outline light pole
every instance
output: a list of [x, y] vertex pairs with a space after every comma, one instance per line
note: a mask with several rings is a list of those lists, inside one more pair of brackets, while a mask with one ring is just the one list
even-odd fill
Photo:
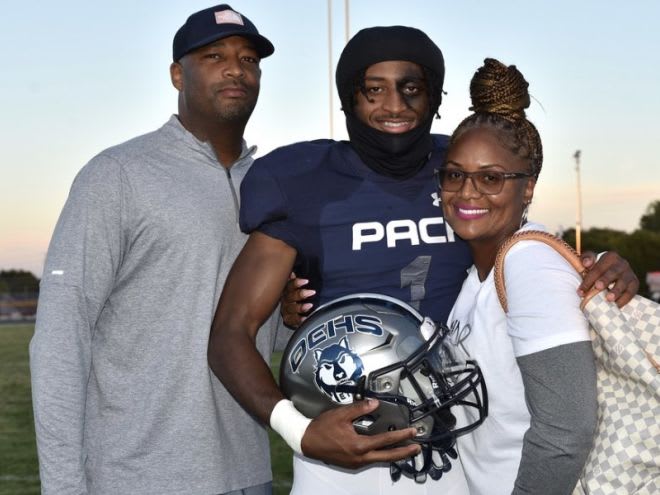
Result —
[[[332, 0], [327, 0], [327, 14], [328, 24], [327, 28], [328, 38], [328, 70], [329, 92], [329, 120], [330, 138], [334, 140], [334, 107], [333, 103], [334, 87], [333, 47], [332, 36], [333, 27], [332, 6]], [[344, 0], [344, 26], [345, 44], [348, 43], [350, 34], [350, 0]]]
[[577, 185], [577, 204], [576, 227], [576, 251], [581, 254], [581, 231], [582, 215], [581, 192], [580, 167], [580, 159], [581, 151], [577, 150], [573, 155], [575, 159], [576, 163]]
[[332, 0], [327, 0], [327, 10], [328, 24], [327, 28], [328, 36], [328, 70], [329, 92], [329, 121], [330, 139], [334, 139], [334, 123], [333, 112], [334, 108], [333, 103], [333, 95], [334, 91], [333, 80], [333, 68], [332, 45]]
[[347, 44], [349, 40], [350, 34], [350, 0], [345, 0], [344, 2], [344, 6], [345, 20], [344, 18], [345, 26], [345, 44]]

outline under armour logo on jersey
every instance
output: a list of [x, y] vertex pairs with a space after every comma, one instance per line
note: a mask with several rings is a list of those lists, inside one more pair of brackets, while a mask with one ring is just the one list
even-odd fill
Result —
[[433, 199], [433, 206], [435, 206], [440, 207], [441, 199], [437, 191], [430, 195]]

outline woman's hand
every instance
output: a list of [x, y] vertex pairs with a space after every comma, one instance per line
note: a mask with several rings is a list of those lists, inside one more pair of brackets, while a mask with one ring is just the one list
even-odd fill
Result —
[[292, 272], [283, 292], [281, 299], [281, 303], [280, 312], [282, 316], [284, 324], [288, 327], [294, 329], [298, 328], [305, 320], [306, 316], [312, 308], [314, 304], [304, 301], [315, 295], [317, 291], [310, 289], [305, 289], [304, 286], [308, 284], [310, 280], [297, 278], [294, 272]]

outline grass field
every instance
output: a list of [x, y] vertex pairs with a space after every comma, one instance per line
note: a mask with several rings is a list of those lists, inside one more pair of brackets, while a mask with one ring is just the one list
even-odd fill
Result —
[[[40, 493], [40, 488], [32, 412], [28, 360], [28, 344], [33, 332], [33, 325], [0, 325], [0, 495], [35, 495]], [[292, 474], [291, 451], [277, 435], [270, 432], [274, 482], [274, 494], [283, 495], [290, 492]], [[275, 372], [281, 355], [277, 353], [273, 357]]]

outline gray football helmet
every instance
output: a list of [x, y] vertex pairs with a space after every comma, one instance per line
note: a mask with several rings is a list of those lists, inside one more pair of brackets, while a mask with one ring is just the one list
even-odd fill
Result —
[[362, 434], [374, 434], [413, 426], [418, 430], [414, 441], [423, 445], [424, 465], [421, 469], [411, 464], [399, 464], [399, 471], [416, 477], [429, 471], [436, 480], [449, 466], [438, 466], [434, 472], [431, 454], [433, 449], [451, 453], [456, 437], [472, 430], [482, 423], [487, 414], [487, 393], [481, 370], [474, 361], [458, 362], [446, 341], [447, 327], [436, 327], [427, 339], [419, 329], [424, 320], [415, 309], [396, 299], [378, 294], [360, 293], [336, 299], [318, 308], [291, 337], [283, 354], [280, 370], [280, 388], [302, 414], [312, 418], [329, 409], [371, 397], [379, 400], [380, 406], [371, 414], [357, 419], [354, 423], [356, 431]]

